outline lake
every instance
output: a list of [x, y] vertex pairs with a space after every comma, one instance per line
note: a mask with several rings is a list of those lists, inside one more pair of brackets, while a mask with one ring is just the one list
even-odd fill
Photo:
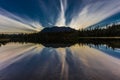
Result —
[[120, 47], [110, 47], [109, 45], [103, 44], [96, 45], [94, 44], [79, 44], [67, 45], [67, 46], [63, 44], [48, 44], [42, 45], [44, 44], [30, 43], [24, 43], [12, 42], [8, 42], [10, 43], [1, 44], [0, 51], [0, 80], [120, 80]]

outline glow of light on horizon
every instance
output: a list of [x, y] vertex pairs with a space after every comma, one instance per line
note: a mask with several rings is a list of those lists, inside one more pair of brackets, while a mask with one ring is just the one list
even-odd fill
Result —
[[82, 4], [86, 5], [82, 7], [84, 8], [80, 11], [79, 10], [79, 15], [72, 18], [72, 20], [69, 24], [70, 27], [77, 29], [86, 28], [93, 25], [98, 23], [107, 18], [119, 12], [120, 12], [120, 1], [118, 0], [103, 0], [105, 1], [101, 0], [97, 0], [97, 1], [92, 0], [88, 1], [89, 0], [84, 0]]
[[0, 32], [1, 32], [5, 33], [3, 32], [10, 33], [24, 33], [37, 32], [41, 30], [42, 28], [41, 24], [37, 22], [31, 21], [31, 22], [26, 20], [11, 13], [3, 9], [0, 9]]
[[60, 0], [60, 11], [57, 21], [55, 25], [56, 26], [60, 27], [61, 26], [66, 26], [66, 21], [65, 14], [67, 6], [67, 0]]

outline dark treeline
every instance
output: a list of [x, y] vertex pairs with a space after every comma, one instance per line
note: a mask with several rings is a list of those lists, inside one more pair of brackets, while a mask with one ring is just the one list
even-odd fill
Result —
[[58, 43], [62, 43], [60, 42], [65, 43], [73, 43], [78, 42], [80, 38], [87, 37], [120, 37], [120, 25], [111, 25], [113, 26], [108, 26], [105, 28], [87, 29], [89, 30], [84, 29], [86, 30], [74, 30], [72, 29], [68, 31], [69, 30], [60, 32], [59, 31], [57, 32], [58, 31], [52, 32], [54, 31], [50, 32], [42, 32], [42, 31], [38, 33], [28, 34], [14, 34], [10, 35], [9, 33], [9, 35], [5, 34], [1, 34], [0, 37], [1, 40], [5, 39], [4, 40], [8, 39], [7, 40], [9, 39], [11, 41], [18, 41], [33, 42], [39, 42], [46, 43], [50, 42], [53, 43], [51, 42], [56, 43], [54, 42]]
[[78, 32], [80, 37], [120, 37], [120, 25], [116, 25], [114, 24], [111, 26], [106, 26], [106, 28], [98, 28], [85, 30], [79, 30], [79, 32]]

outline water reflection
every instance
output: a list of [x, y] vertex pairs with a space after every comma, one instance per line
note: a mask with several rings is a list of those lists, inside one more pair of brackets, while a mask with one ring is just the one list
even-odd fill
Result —
[[6, 45], [2, 45], [0, 48], [0, 80], [120, 80], [120, 55], [117, 55], [117, 58], [116, 55], [116, 54], [120, 54], [120, 52], [119, 48], [114, 48], [116, 49], [112, 50], [109, 48], [106, 49], [105, 45], [101, 45], [99, 48], [93, 45], [82, 45], [76, 44], [72, 46], [68, 47], [63, 47], [55, 48], [48, 46], [50, 47], [45, 47], [40, 44], [26, 43], [28, 44], [12, 43], [7, 43]]

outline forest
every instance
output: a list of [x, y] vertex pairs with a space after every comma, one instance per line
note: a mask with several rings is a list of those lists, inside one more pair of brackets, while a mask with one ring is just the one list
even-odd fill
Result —
[[70, 43], [70, 42], [72, 43], [77, 42], [83, 38], [87, 39], [91, 38], [93, 39], [98, 38], [100, 38], [98, 39], [103, 38], [101, 39], [106, 38], [104, 39], [109, 38], [118, 38], [119, 40], [120, 36], [120, 25], [116, 25], [114, 24], [111, 26], [107, 26], [103, 28], [86, 29], [77, 30], [71, 29], [67, 27], [68, 28], [59, 28], [63, 30], [61, 31], [62, 30], [58, 31], [54, 31], [56, 29], [58, 30], [57, 28], [53, 29], [55, 28], [52, 29], [53, 31], [48, 31], [47, 29], [47, 32], [43, 30], [43, 31], [37, 33], [29, 34], [23, 34], [25, 33], [19, 34], [0, 34], [0, 40], [18, 41], [33, 42], [40, 42], [45, 43], [49, 42], [50, 44], [50, 42], [57, 43]]

